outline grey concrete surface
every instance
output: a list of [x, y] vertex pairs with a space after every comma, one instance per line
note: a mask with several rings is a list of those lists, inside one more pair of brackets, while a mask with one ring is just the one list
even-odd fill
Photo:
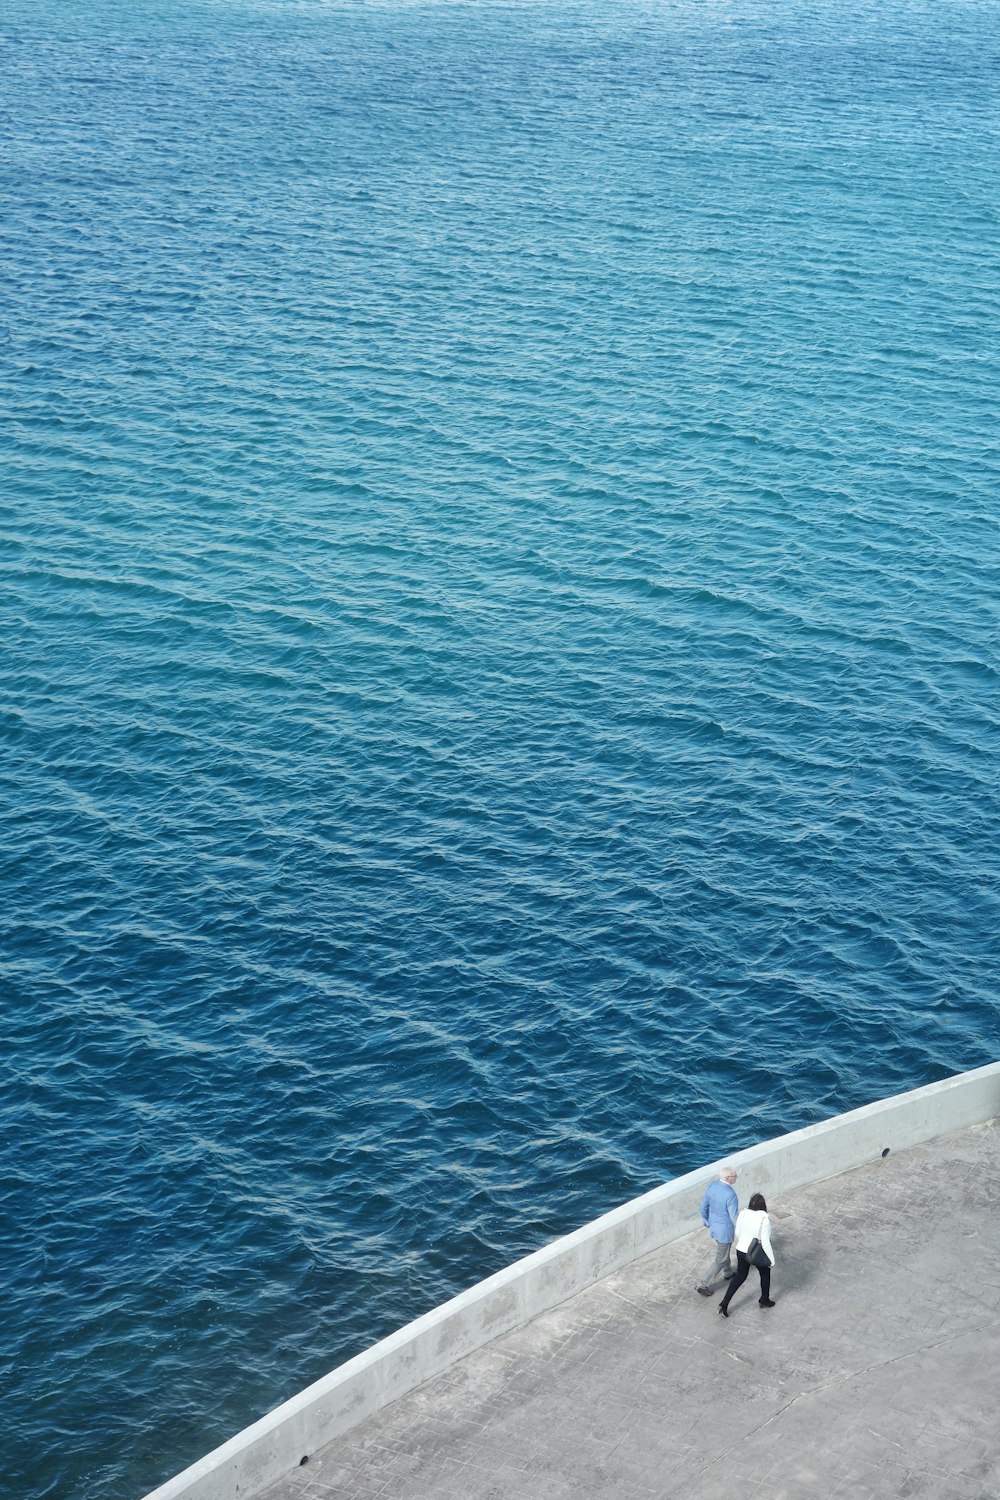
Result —
[[[774, 1500], [999, 1500], [1000, 1482], [1000, 1120], [903, 1151], [769, 1202], [774, 1232], [773, 1310], [759, 1309], [755, 1272], [733, 1300], [728, 1321], [717, 1315], [718, 1294], [705, 1300], [693, 1290], [707, 1250], [702, 1234], [675, 1241], [485, 1347], [357, 1426], [265, 1492], [266, 1500], [584, 1500], [735, 1500], [758, 1496]], [[743, 1205], [756, 1184], [742, 1179], [737, 1186]]]

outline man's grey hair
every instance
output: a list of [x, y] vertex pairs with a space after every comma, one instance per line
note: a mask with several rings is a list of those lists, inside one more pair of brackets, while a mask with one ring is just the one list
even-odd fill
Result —
[[731, 1176], [735, 1178], [738, 1176], [737, 1170], [733, 1164], [727, 1163], [720, 1168], [719, 1175], [719, 1180], [724, 1181]]

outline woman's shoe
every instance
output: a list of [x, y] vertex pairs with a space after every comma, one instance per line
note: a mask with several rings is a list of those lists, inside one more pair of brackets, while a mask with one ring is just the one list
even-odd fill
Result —
[[772, 1308], [775, 1304], [774, 1300], [761, 1298], [758, 1305], [764, 1308]]
[[718, 1307], [718, 1311], [723, 1317], [728, 1318], [728, 1312], [726, 1306], [720, 1302]]

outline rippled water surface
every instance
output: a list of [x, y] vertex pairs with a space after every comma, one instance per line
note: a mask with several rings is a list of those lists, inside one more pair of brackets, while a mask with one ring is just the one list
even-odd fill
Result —
[[716, 1154], [998, 1056], [998, 158], [1000, 10], [990, 2], [531, 0], [436, 3], [264, 0], [8, 0], [0, 16], [0, 391], [9, 438], [0, 500], [2, 1085], [3, 1474], [15, 1500], [131, 1500], [368, 1342], [556, 1234]]

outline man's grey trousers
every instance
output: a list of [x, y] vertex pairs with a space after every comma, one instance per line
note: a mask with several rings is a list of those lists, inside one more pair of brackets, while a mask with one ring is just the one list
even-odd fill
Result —
[[713, 1253], [712, 1258], [706, 1267], [705, 1273], [699, 1281], [697, 1285], [702, 1288], [710, 1288], [713, 1282], [722, 1274], [728, 1279], [733, 1274], [731, 1260], [732, 1241], [721, 1243], [712, 1239]]

